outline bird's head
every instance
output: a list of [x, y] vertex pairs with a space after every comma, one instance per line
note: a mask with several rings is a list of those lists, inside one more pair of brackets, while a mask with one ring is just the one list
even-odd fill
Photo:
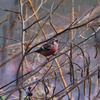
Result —
[[56, 46], [58, 46], [58, 39], [53, 39], [49, 42], [52, 44]]

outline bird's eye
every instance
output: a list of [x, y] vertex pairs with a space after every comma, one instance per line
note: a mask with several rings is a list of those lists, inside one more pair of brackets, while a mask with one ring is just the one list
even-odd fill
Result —
[[54, 40], [57, 42], [58, 42], [58, 40]]

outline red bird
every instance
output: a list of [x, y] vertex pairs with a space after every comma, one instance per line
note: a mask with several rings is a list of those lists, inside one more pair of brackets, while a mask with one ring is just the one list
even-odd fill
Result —
[[33, 51], [27, 54], [28, 55], [32, 53], [39, 53], [44, 56], [46, 57], [51, 55], [55, 53], [58, 49], [58, 39], [54, 39], [46, 43], [39, 48], [35, 51]]

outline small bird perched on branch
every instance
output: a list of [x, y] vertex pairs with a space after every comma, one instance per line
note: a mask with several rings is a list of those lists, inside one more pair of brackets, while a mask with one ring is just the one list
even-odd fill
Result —
[[46, 43], [39, 48], [35, 51], [33, 51], [27, 54], [28, 55], [32, 53], [39, 53], [44, 56], [46, 57], [51, 55], [55, 53], [58, 49], [58, 39], [54, 39]]

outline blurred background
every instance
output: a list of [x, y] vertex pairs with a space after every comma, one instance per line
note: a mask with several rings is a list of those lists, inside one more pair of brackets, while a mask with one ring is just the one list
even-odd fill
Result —
[[[36, 44], [53, 36], [57, 33], [59, 33], [68, 27], [76, 18], [78, 19], [83, 18], [72, 27], [76, 26], [81, 25], [94, 18], [100, 14], [100, 10], [99, 0], [68, 0], [62, 1], [64, 2], [60, 4], [61, 0], [31, 0], [31, 4], [28, 0], [22, 0], [23, 4], [23, 12], [22, 10], [23, 17], [25, 21], [24, 26], [20, 15], [20, 14], [17, 13], [20, 12], [20, 8], [21, 8], [19, 0], [0, 0], [0, 87], [1, 87], [12, 81], [16, 79], [16, 75], [18, 67], [22, 58], [22, 37], [23, 27], [26, 28], [30, 25], [37, 20], [42, 18], [43, 17], [48, 13], [50, 13], [53, 9], [59, 5], [59, 6], [53, 14], [52, 14], [50, 19], [46, 22], [46, 21], [49, 16], [48, 14], [45, 18], [40, 21], [40, 25], [37, 23], [32, 26], [25, 31], [24, 39], [25, 43], [25, 46], [29, 43], [31, 39], [35, 37], [38, 33], [38, 35], [33, 42], [29, 46], [29, 48]], [[65, 45], [69, 43], [74, 43], [71, 45], [77, 44], [84, 40], [93, 34], [94, 30], [96, 31], [99, 27], [99, 18], [94, 21], [82, 27], [77, 28], [73, 30], [66, 31], [62, 34], [57, 36], [60, 42], [59, 45], [59, 49], [58, 51]], [[99, 32], [97, 35], [90, 38], [86, 41], [81, 44], [80, 46], [84, 52], [86, 58], [89, 65], [85, 65], [89, 67], [89, 71], [88, 75], [90, 74], [98, 68], [99, 64]], [[98, 75], [97, 72], [94, 76], [87, 80], [86, 79], [85, 88], [85, 95], [84, 92], [84, 83], [82, 83], [77, 87], [70, 92], [70, 94], [72, 98], [72, 100], [90, 100], [97, 95], [99, 90], [98, 79]], [[48, 85], [48, 87], [52, 88], [54, 88], [56, 84], [55, 94], [56, 93], [63, 89], [64, 87], [62, 80], [60, 76], [59, 71], [55, 62], [53, 62], [53, 66], [51, 61], [47, 66], [38, 73], [25, 82], [25, 85], [27, 85], [41, 78], [48, 69], [51, 64], [52, 66], [52, 67], [48, 73], [50, 76], [44, 78], [45, 80], [49, 79], [49, 82], [46, 81]], [[80, 49], [76, 46], [76, 47], [72, 49], [72, 61], [73, 61], [75, 77], [75, 82], [82, 78], [82, 74], [81, 69], [78, 68], [74, 63], [76, 63], [83, 69], [84, 69], [84, 63], [83, 59], [84, 59]], [[43, 56], [39, 54], [34, 54], [27, 56], [24, 63], [24, 73], [26, 73], [36, 68], [46, 60], [47, 59]], [[57, 58], [58, 61], [64, 76], [67, 85], [69, 85], [73, 84], [70, 79], [70, 62], [66, 56], [67, 55], [62, 55]], [[39, 91], [45, 94], [43, 87], [44, 87], [42, 83], [39, 83], [35, 90], [32, 91], [34, 95], [33, 94], [31, 100], [46, 100], [44, 99], [39, 98], [39, 94], [35, 91]], [[0, 93], [4, 98], [8, 95], [7, 91], [13, 90], [16, 86], [16, 82], [11, 83], [13, 84], [8, 85], [8, 87], [0, 89]], [[8, 100], [19, 100], [19, 92], [17, 91], [12, 94], [14, 95]], [[26, 87], [23, 86], [23, 98], [27, 95], [26, 91], [28, 91], [28, 86]], [[62, 94], [57, 96], [52, 100], [61, 100], [61, 99], [57, 99], [64, 95]], [[53, 71], [55, 71], [57, 76], [57, 80], [53, 79], [55, 73], [49, 74]], [[69, 50], [71, 48], [69, 44], [63, 51]], [[62, 100], [68, 100], [68, 96], [67, 95], [63, 97], [62, 98]], [[29, 18], [34, 12], [35, 10], [36, 12], [33, 17]], [[69, 51], [65, 53], [69, 55], [70, 56], [71, 51]], [[56, 33], [50, 23], [51, 22], [54, 27], [56, 31]], [[34, 50], [41, 46], [42, 45], [38, 45], [37, 47], [32, 50]], [[19, 76], [22, 76], [21, 69], [20, 70]], [[44, 23], [43, 30], [39, 27], [43, 25]], [[83, 71], [83, 77], [87, 72]], [[89, 25], [93, 28], [91, 28], [87, 29]], [[33, 84], [31, 87], [33, 88], [35, 84]], [[80, 33], [83, 32], [82, 36]], [[48, 95], [50, 95], [49, 98], [52, 94], [52, 93]], [[33, 6], [34, 10], [31, 7]], [[100, 98], [96, 99], [100, 100]], [[74, 41], [71, 40], [74, 39]], [[15, 12], [10, 12], [13, 11]]]

